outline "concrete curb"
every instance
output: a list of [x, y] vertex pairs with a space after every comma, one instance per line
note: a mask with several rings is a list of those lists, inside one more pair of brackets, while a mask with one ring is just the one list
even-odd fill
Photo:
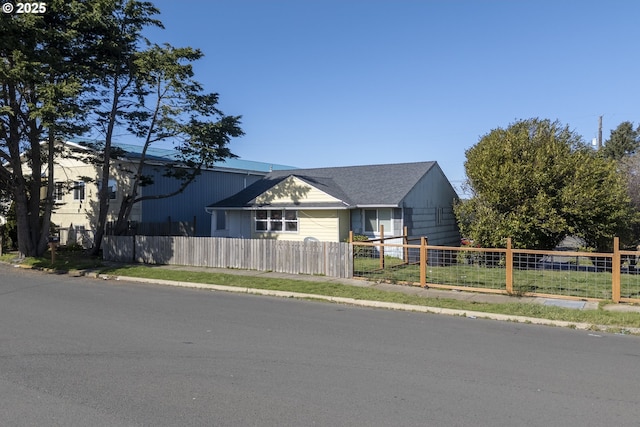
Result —
[[[580, 330], [603, 331], [618, 331], [622, 328], [586, 323], [552, 320], [522, 316], [500, 314], [474, 311], [395, 303], [354, 299], [350, 298], [327, 296], [286, 291], [269, 290], [253, 288], [187, 282], [158, 279], [151, 279], [121, 276], [96, 275], [96, 278], [155, 284], [170, 286], [229, 292], [250, 294], [288, 298], [319, 300], [362, 307], [381, 308], [392, 310], [407, 311], [465, 317], [471, 319], [484, 319], [529, 324], [570, 328]], [[629, 334], [640, 335], [640, 328], [623, 328], [624, 332]]]

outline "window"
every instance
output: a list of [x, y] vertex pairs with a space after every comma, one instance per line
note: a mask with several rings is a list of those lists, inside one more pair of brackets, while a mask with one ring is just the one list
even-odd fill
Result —
[[81, 201], [85, 199], [85, 182], [81, 181], [79, 181], [74, 183], [74, 200], [78, 200]]
[[262, 210], [260, 211], [256, 211], [256, 231], [263, 232], [298, 232], [298, 222], [297, 211], [293, 210]]
[[378, 230], [377, 223], [377, 211], [375, 210], [365, 210], [365, 232], [373, 232]]
[[216, 211], [216, 230], [225, 230], [226, 228], [226, 211]]
[[385, 234], [388, 232], [392, 232], [392, 220], [391, 209], [368, 209], [364, 211], [364, 218], [365, 232], [371, 233], [378, 232], [380, 228], [380, 224], [384, 226]]
[[[108, 183], [108, 187], [109, 199], [113, 200], [116, 199], [117, 184], [115, 180], [109, 178]], [[98, 190], [100, 190], [102, 186], [102, 181], [98, 181]]]
[[54, 200], [57, 201], [61, 201], [63, 200], [64, 192], [63, 183], [61, 182], [56, 182], [54, 188]]
[[285, 213], [284, 223], [285, 227], [285, 231], [292, 232], [297, 232], [298, 230], [298, 224], [297, 211], [292, 211], [287, 210]]

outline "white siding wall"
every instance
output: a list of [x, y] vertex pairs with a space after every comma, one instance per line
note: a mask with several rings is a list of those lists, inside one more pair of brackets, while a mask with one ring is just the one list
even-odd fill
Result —
[[[56, 206], [51, 218], [52, 222], [61, 229], [66, 229], [70, 227], [83, 227], [92, 233], [97, 222], [98, 208], [98, 187], [97, 182], [101, 171], [95, 166], [70, 158], [57, 158], [54, 169], [54, 181], [63, 183], [67, 189], [64, 194], [61, 201], [56, 201]], [[122, 200], [124, 190], [130, 185], [129, 181], [119, 173], [118, 165], [123, 162], [114, 162], [112, 169], [111, 177], [116, 183], [116, 198], [109, 201], [109, 209], [107, 221], [112, 221], [116, 219], [118, 210]], [[92, 178], [94, 182], [85, 182], [85, 200], [74, 200], [74, 190], [69, 188], [77, 181], [82, 181], [82, 177]], [[141, 216], [140, 204], [134, 206], [130, 219], [134, 221], [139, 221]], [[131, 169], [134, 165], [127, 164], [123, 167]]]

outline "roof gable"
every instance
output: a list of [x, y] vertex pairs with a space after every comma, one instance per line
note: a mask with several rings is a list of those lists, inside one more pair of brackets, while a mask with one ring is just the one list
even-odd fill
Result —
[[298, 205], [302, 203], [333, 203], [341, 201], [327, 193], [317, 188], [308, 182], [301, 179], [293, 175], [291, 175], [286, 178], [265, 191], [255, 198], [255, 204], [260, 205], [289, 205], [291, 204]]

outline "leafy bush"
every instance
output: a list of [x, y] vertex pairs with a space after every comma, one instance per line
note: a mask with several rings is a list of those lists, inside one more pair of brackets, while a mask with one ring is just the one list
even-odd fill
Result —
[[[362, 246], [356, 245], [353, 246], [354, 258], [365, 257], [367, 252], [367, 248]], [[369, 241], [369, 238], [364, 235], [357, 234], [353, 235], [353, 241], [356, 242], [364, 242]]]

